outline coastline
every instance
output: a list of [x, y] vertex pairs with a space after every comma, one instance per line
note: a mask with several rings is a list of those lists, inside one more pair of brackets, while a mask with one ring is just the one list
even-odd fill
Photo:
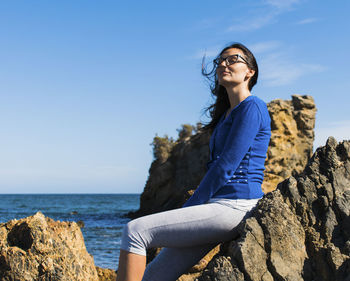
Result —
[[136, 210], [139, 206], [139, 200], [140, 194], [1, 194], [0, 198], [2, 202], [0, 209], [0, 222], [3, 223], [14, 219], [18, 220], [33, 215], [39, 210], [47, 217], [60, 221], [68, 221], [83, 222], [84, 226], [81, 229], [88, 252], [94, 256], [95, 264], [103, 268], [107, 268], [116, 269], [119, 257], [119, 249], [121, 233], [123, 227], [130, 219], [125, 215], [132, 210]]

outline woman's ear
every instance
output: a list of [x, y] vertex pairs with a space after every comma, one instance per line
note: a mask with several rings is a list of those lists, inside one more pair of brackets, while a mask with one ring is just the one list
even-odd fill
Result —
[[255, 72], [255, 70], [251, 69], [248, 68], [247, 73], [249, 79], [251, 77], [254, 76]]
[[254, 77], [255, 71], [255, 70], [248, 68], [246, 71], [246, 75], [245, 80], [247, 80], [251, 78], [253, 75]]

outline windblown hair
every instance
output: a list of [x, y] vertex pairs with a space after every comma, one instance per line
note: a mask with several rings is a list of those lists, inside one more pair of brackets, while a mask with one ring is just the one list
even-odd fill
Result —
[[[218, 78], [216, 73], [217, 67], [214, 63], [211, 71], [207, 72], [205, 65], [205, 54], [202, 60], [202, 75], [205, 76], [208, 80], [211, 92], [215, 100], [214, 104], [205, 109], [205, 112], [209, 113], [209, 116], [212, 118], [210, 122], [203, 127], [204, 130], [208, 130], [211, 132], [213, 131], [221, 116], [226, 110], [230, 108], [230, 104], [227, 93], [226, 89], [218, 83]], [[248, 83], [248, 87], [250, 91], [257, 82], [258, 76], [258, 66], [255, 58], [251, 51], [246, 47], [243, 44], [235, 42], [224, 48], [219, 54], [216, 58], [220, 57], [227, 49], [234, 48], [240, 49], [244, 54], [247, 62], [247, 66], [251, 69], [255, 71], [255, 73], [250, 79]]]

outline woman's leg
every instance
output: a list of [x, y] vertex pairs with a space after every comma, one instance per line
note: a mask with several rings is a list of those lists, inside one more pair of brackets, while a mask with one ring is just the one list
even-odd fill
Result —
[[120, 250], [119, 264], [116, 281], [127, 281], [142, 280], [142, 276], [143, 276], [146, 264], [146, 258], [145, 256], [136, 254], [122, 250]]
[[[206, 204], [173, 210], [142, 217], [129, 222], [124, 229], [121, 249], [125, 251], [143, 256], [146, 256], [146, 248], [159, 247], [175, 248], [167, 250], [161, 255], [156, 264], [161, 260], [166, 261], [162, 256], [170, 256], [171, 253], [178, 253], [187, 257], [178, 262], [167, 268], [167, 275], [171, 272], [179, 272], [190, 267], [200, 259], [207, 252], [218, 243], [232, 239], [235, 232], [235, 228], [247, 212], [216, 203]], [[125, 272], [137, 271], [141, 268], [129, 269], [121, 268], [122, 266], [129, 267], [123, 258], [123, 253], [118, 271]], [[168, 280], [166, 276], [158, 276], [160, 280]], [[131, 280], [133, 279], [117, 279], [120, 281]], [[129, 264], [130, 268], [137, 265]], [[185, 248], [194, 248], [187, 251]], [[133, 281], [140, 280], [135, 278]]]
[[151, 263], [147, 265], [142, 281], [174, 281], [178, 279], [181, 275], [189, 270], [193, 266], [199, 262], [202, 257], [203, 257], [218, 244], [216, 243], [214, 244], [209, 244], [183, 248], [163, 248], [160, 252]]

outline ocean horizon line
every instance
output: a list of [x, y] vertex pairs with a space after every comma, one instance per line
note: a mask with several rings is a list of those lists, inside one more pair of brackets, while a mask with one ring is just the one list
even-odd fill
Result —
[[96, 193], [92, 193], [94, 192], [88, 193], [77, 193], [74, 192], [70, 193], [0, 193], [0, 197], [2, 195], [141, 195], [141, 193], [109, 193], [111, 192], [105, 193], [100, 193], [102, 192]]

